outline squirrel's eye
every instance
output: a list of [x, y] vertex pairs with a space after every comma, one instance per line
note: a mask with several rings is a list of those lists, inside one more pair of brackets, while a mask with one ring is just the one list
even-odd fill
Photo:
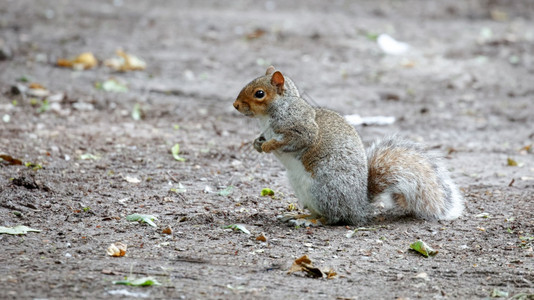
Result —
[[259, 90], [255, 92], [254, 96], [259, 99], [263, 98], [265, 96], [265, 92], [263, 90]]

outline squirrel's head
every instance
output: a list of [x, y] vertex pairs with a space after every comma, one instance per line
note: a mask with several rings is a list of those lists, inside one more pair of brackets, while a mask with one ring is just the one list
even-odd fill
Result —
[[252, 117], [266, 115], [269, 107], [271, 103], [284, 94], [284, 85], [285, 79], [281, 72], [275, 70], [275, 68], [271, 66], [267, 70], [265, 75], [255, 79], [243, 88], [239, 94], [233, 105], [237, 110], [247, 116]]

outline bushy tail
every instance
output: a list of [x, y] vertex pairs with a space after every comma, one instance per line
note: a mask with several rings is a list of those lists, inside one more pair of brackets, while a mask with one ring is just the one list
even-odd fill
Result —
[[449, 220], [459, 217], [463, 210], [463, 199], [458, 189], [451, 179], [448, 172], [444, 166], [440, 156], [432, 152], [424, 150], [421, 145], [393, 136], [373, 144], [367, 151], [369, 173], [368, 182], [369, 198], [376, 203], [382, 202], [386, 207], [399, 207], [408, 213], [412, 213], [421, 218]]

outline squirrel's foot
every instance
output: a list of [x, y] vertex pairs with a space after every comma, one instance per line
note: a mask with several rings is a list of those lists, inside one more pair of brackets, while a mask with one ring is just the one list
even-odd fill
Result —
[[276, 217], [280, 220], [285, 223], [289, 223], [291, 225], [301, 227], [314, 227], [323, 226], [326, 224], [326, 220], [323, 218], [317, 218], [313, 216], [308, 214], [289, 213], [285, 213]]
[[295, 219], [289, 220], [289, 224], [299, 227], [317, 227], [324, 226], [324, 224], [322, 220], [322, 218], [314, 219], [316, 218], [303, 218], [299, 219]]

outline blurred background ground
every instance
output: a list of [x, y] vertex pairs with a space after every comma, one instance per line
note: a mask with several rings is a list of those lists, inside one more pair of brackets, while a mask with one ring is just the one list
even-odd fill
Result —
[[[1, 1], [0, 13], [0, 153], [21, 160], [23, 166], [0, 162], [0, 226], [26, 225], [43, 231], [19, 236], [0, 234], [1, 298], [96, 298], [127, 297], [174, 298], [482, 298], [506, 292], [508, 296], [534, 294], [533, 254], [534, 122], [534, 1], [294, 1], [288, 4], [283, 1], [115, 1]], [[291, 228], [275, 219], [297, 200], [288, 186], [282, 167], [272, 156], [256, 154], [249, 143], [258, 135], [254, 122], [240, 115], [231, 105], [239, 90], [271, 64], [292, 77], [309, 101], [345, 114], [368, 116], [395, 116], [395, 123], [385, 126], [357, 126], [365, 143], [395, 132], [442, 152], [467, 201], [465, 215], [451, 222], [431, 222], [409, 218], [372, 222], [370, 231], [359, 231], [350, 238], [345, 235], [353, 227]], [[286, 272], [295, 259], [306, 253], [317, 266], [333, 268], [339, 275], [333, 279], [314, 279]], [[146, 61], [146, 70], [119, 73], [102, 64], [120, 48]], [[100, 64], [86, 71], [57, 67], [57, 59], [71, 59], [84, 52], [91, 52]], [[401, 55], [386, 54], [377, 43], [377, 36], [384, 33], [411, 46]], [[112, 285], [125, 277], [153, 276], [163, 285], [143, 288]], [[409, 243], [421, 238], [440, 251], [438, 255], [428, 259], [407, 250]], [[125, 220], [132, 212], [158, 215], [157, 228]], [[120, 241], [128, 245], [127, 257], [111, 258], [104, 252], [110, 243]], [[222, 228], [238, 222], [245, 225], [251, 235]], [[184, 162], [173, 159], [171, 148], [178, 143]], [[276, 191], [275, 199], [259, 196], [265, 186]], [[162, 227], [171, 226], [173, 235], [162, 234]], [[268, 242], [255, 240], [262, 232]], [[111, 79], [111, 92], [102, 86]]]

